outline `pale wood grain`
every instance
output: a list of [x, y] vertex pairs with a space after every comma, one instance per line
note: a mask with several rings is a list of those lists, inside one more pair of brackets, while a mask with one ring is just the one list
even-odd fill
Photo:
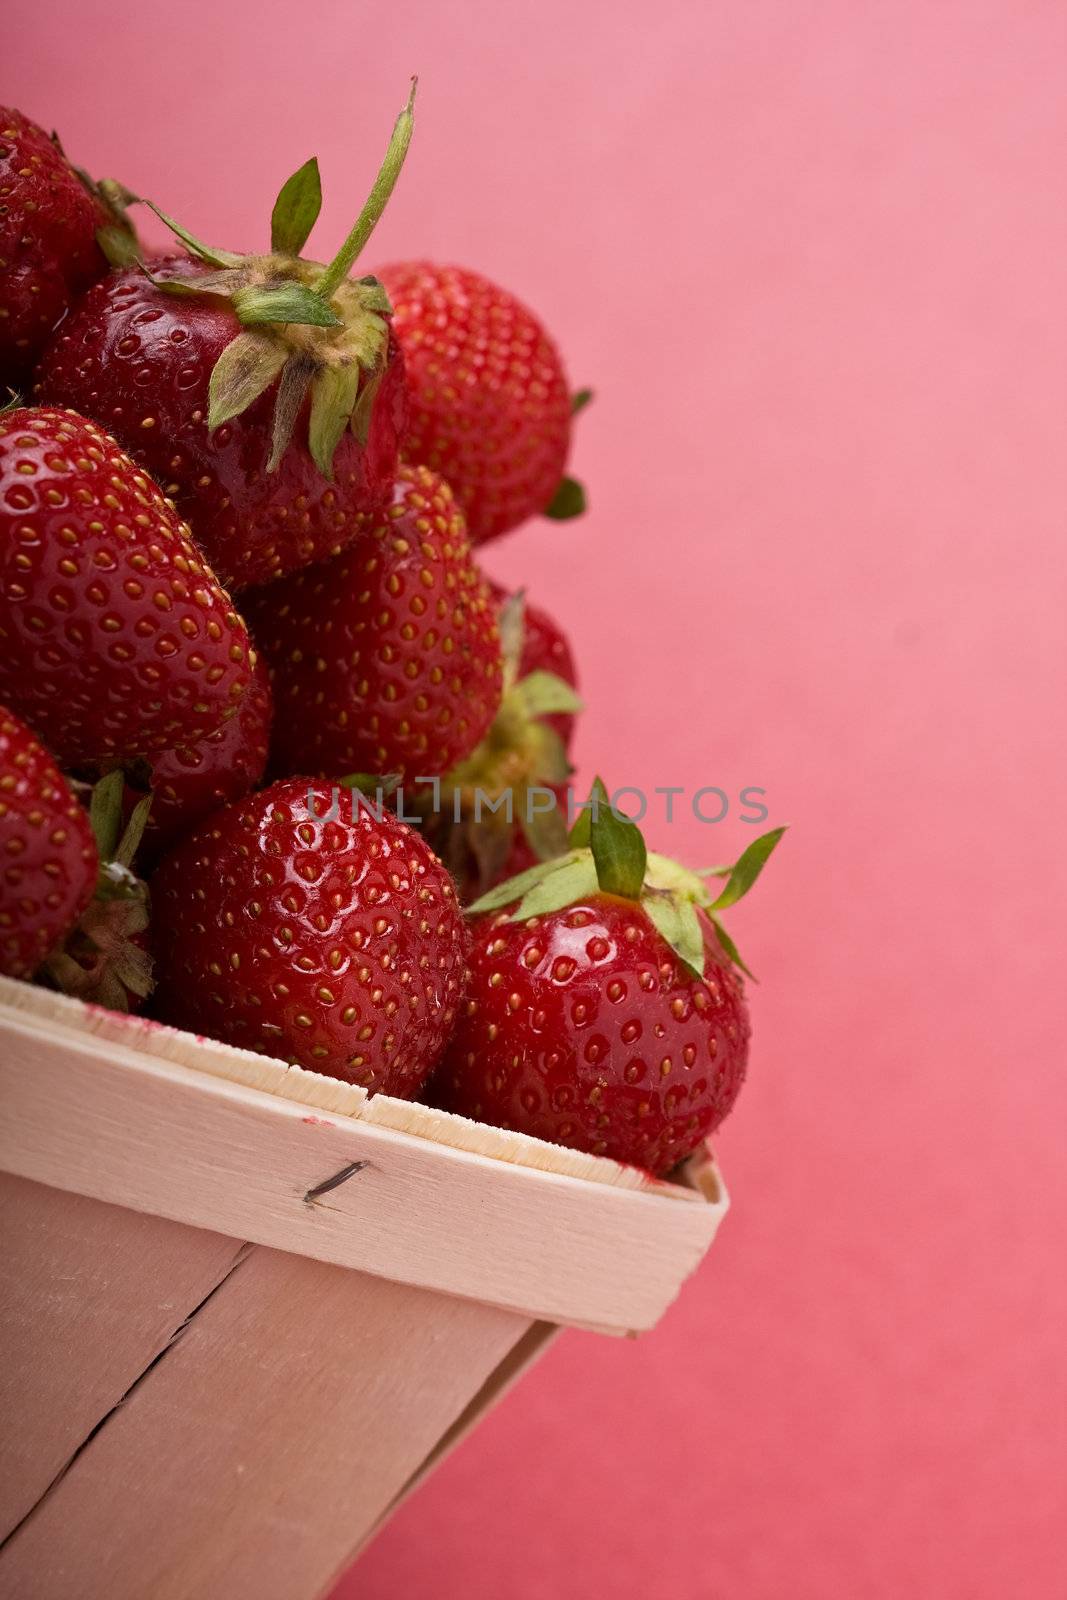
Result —
[[0, 1553], [0, 1595], [17, 1600], [309, 1600], [340, 1570], [529, 1327], [520, 1316], [268, 1250], [255, 1250], [225, 1281]]
[[445, 1433], [386, 1509], [379, 1521], [366, 1534], [358, 1547], [352, 1551], [343, 1566], [339, 1568], [323, 1592], [323, 1600], [347, 1567], [376, 1536], [395, 1513], [439, 1467], [519, 1381], [529, 1368], [536, 1363], [563, 1331], [559, 1326], [543, 1322], [533, 1322]]
[[382, 1095], [368, 1096], [366, 1090], [277, 1060], [177, 1030], [142, 1018], [116, 1013], [25, 983], [0, 976], [0, 1045], [2, 1040], [5, 1015], [17, 1010], [49, 1024], [121, 1044], [143, 1054], [182, 1065], [338, 1115], [356, 1117], [491, 1158], [597, 1182], [683, 1200], [693, 1198], [678, 1187], [637, 1168], [480, 1123], [432, 1108]]
[[[703, 1256], [726, 1209], [725, 1194], [710, 1205], [693, 1190], [694, 1204], [500, 1161], [353, 1117], [310, 1114], [302, 1104], [8, 1009], [4, 1015], [0, 1083], [7, 1113], [0, 1128], [0, 1167], [35, 1180], [182, 1222], [545, 1319], [619, 1332], [653, 1326]], [[363, 1161], [367, 1169], [313, 1205], [304, 1200], [306, 1192], [351, 1163]]]
[[109, 1205], [0, 1173], [0, 1415], [3, 1419], [3, 1448], [0, 1452], [0, 1540], [32, 1509], [92, 1431], [164, 1348], [185, 1319], [225, 1275], [240, 1248], [239, 1241]]

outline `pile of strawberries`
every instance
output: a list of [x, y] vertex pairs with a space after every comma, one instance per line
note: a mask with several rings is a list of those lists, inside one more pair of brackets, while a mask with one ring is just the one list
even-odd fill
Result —
[[[648, 850], [636, 825], [612, 807], [600, 782], [576, 817], [568, 806], [568, 748], [579, 704], [571, 648], [552, 618], [487, 579], [474, 550], [533, 516], [580, 513], [582, 488], [565, 474], [577, 409], [555, 345], [531, 311], [477, 273], [418, 261], [353, 272], [400, 172], [414, 123], [408, 100], [364, 209], [337, 254], [323, 265], [302, 255], [321, 202], [318, 165], [310, 160], [284, 184], [272, 213], [270, 252], [249, 255], [211, 246], [117, 183], [94, 184], [69, 164], [58, 142], [16, 111], [0, 110], [0, 392], [12, 395], [0, 419], [0, 971], [160, 1019], [312, 1070], [664, 1172], [695, 1148], [731, 1108], [745, 1071], [750, 1030], [739, 961], [719, 914], [751, 886], [782, 830], [763, 836], [713, 883]], [[176, 236], [173, 254], [145, 259], [129, 216], [134, 204], [148, 204]]]

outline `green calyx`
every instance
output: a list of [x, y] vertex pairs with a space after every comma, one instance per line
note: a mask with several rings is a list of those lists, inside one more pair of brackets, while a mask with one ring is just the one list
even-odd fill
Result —
[[[752, 978], [719, 914], [748, 893], [786, 830], [781, 826], [757, 838], [732, 865], [697, 874], [668, 858], [648, 851], [638, 825], [612, 807], [604, 782], [596, 778], [588, 801], [571, 828], [566, 851], [493, 888], [467, 908], [474, 915], [501, 910], [518, 902], [508, 920], [522, 921], [554, 912], [602, 892], [638, 903], [671, 949], [696, 978], [705, 977], [704, 937], [698, 910], [706, 916], [726, 957]], [[705, 884], [707, 875], [727, 880], [717, 893]]]
[[[311, 157], [281, 186], [271, 217], [271, 253], [264, 255], [241, 255], [208, 246], [150, 201], [144, 201], [206, 270], [193, 277], [160, 275], [151, 279], [163, 293], [228, 300], [242, 328], [216, 362], [209, 384], [207, 424], [211, 432], [238, 415], [277, 383], [269, 473], [277, 470], [305, 404], [310, 399], [308, 448], [323, 477], [332, 478], [334, 455], [347, 429], [365, 444], [377, 391], [387, 362], [391, 305], [381, 282], [370, 276], [353, 279], [348, 275], [381, 216], [398, 179], [413, 134], [415, 79], [406, 104], [398, 117], [386, 155], [360, 215], [335, 257], [325, 265], [300, 256], [320, 212], [322, 193], [317, 161]], [[137, 198], [121, 190], [124, 205]]]
[[[548, 791], [566, 783], [572, 771], [562, 739], [545, 719], [555, 714], [578, 714], [584, 705], [572, 686], [555, 674], [540, 669], [519, 678], [525, 631], [525, 600], [522, 590], [503, 603], [499, 618], [503, 661], [503, 696], [495, 719], [479, 746], [441, 781], [438, 814], [430, 823], [440, 853], [459, 878], [466, 878], [466, 865], [473, 859], [476, 879], [484, 885], [498, 875], [510, 852], [516, 829], [520, 829], [534, 855], [542, 862], [557, 858], [567, 847], [567, 827], [556, 804], [547, 805]], [[511, 797], [507, 808], [493, 811], [484, 801], [501, 796]]]
[[124, 774], [116, 768], [93, 786], [89, 808], [90, 822], [98, 850], [100, 869], [93, 899], [64, 944], [46, 963], [45, 972], [59, 990], [113, 1010], [128, 1011], [130, 994], [143, 1000], [153, 988], [151, 957], [137, 940], [149, 928], [148, 888], [133, 872], [133, 862], [145, 829], [151, 805], [150, 794], [139, 800], [123, 828]]
[[[585, 489], [581, 482], [569, 476], [564, 476], [559, 483], [543, 514], [550, 519], [559, 521], [570, 520], [583, 514], [588, 508], [588, 501]], [[591, 389], [584, 388], [575, 392], [571, 399], [571, 416], [576, 417], [595, 397]]]

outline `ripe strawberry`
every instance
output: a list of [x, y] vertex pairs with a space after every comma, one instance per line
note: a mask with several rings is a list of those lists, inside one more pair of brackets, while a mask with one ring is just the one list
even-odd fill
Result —
[[350, 771], [393, 772], [413, 777], [439, 775], [469, 753], [486, 731], [500, 702], [502, 670], [500, 639], [488, 585], [473, 561], [464, 521], [447, 484], [425, 468], [401, 468], [388, 511], [367, 520], [361, 538], [331, 562], [301, 571], [285, 583], [246, 596], [247, 612], [271, 667], [276, 702], [273, 753], [275, 771], [339, 776]]
[[102, 422], [156, 476], [190, 522], [214, 567], [229, 585], [261, 584], [340, 551], [359, 531], [359, 514], [384, 505], [391, 489], [406, 401], [401, 358], [390, 328], [391, 306], [375, 278], [349, 279], [348, 272], [378, 219], [401, 167], [412, 127], [411, 101], [400, 118], [372, 196], [344, 245], [328, 267], [300, 258], [322, 202], [317, 162], [310, 160], [282, 186], [272, 217], [272, 254], [242, 256], [206, 246], [160, 212], [195, 260], [168, 257], [111, 277], [95, 287], [59, 331], [38, 368], [37, 394], [49, 401], [71, 405]]
[[0, 706], [0, 972], [15, 978], [30, 978], [70, 931], [91, 901], [99, 872], [97, 850], [87, 812], [80, 806], [52, 758], [27, 727], [5, 708]]
[[77, 295], [108, 271], [108, 263], [97, 234], [122, 231], [92, 186], [70, 166], [58, 142], [17, 110], [0, 107], [0, 390], [20, 388], [30, 376], [36, 357]]
[[464, 902], [539, 861], [560, 855], [567, 847], [565, 783], [571, 772], [567, 751], [580, 701], [575, 691], [576, 670], [567, 640], [554, 620], [546, 613], [528, 605], [522, 592], [508, 599], [499, 585], [490, 585], [500, 613], [504, 658], [504, 693], [497, 716], [476, 750], [449, 772], [424, 820], [430, 840], [451, 869]]
[[0, 413], [0, 695], [33, 727], [64, 766], [123, 759], [208, 738], [234, 713], [250, 680], [253, 661], [246, 629], [168, 500], [101, 429], [72, 413], [48, 408], [23, 408]]
[[[145, 828], [140, 860], [153, 860], [192, 827], [224, 805], [249, 793], [261, 782], [267, 765], [272, 714], [272, 698], [265, 660], [259, 655], [251, 682], [235, 713], [217, 732], [195, 745], [168, 750], [144, 764], [144, 785], [153, 800]], [[136, 774], [126, 805], [138, 797]]]
[[717, 915], [750, 887], [783, 830], [767, 834], [744, 852], [715, 900], [699, 878], [661, 857], [648, 856], [637, 826], [607, 811], [602, 790], [597, 819], [579, 818], [576, 846], [560, 861], [542, 864], [477, 902], [467, 999], [453, 1040], [432, 1090], [438, 1104], [472, 1117], [662, 1173], [674, 1167], [715, 1129], [734, 1104], [746, 1072], [750, 1028], [736, 952]]
[[158, 1014], [172, 1023], [339, 1078], [405, 1098], [414, 1096], [439, 1058], [451, 1031], [462, 990], [467, 937], [449, 876], [420, 836], [381, 808], [376, 812], [351, 792], [289, 780], [228, 806], [194, 831], [164, 860], [153, 878], [153, 925], [159, 974]]
[[538, 319], [512, 295], [473, 271], [417, 261], [388, 265], [378, 272], [394, 307], [394, 324], [404, 352], [410, 401], [409, 429], [403, 447], [404, 459], [429, 466], [449, 480], [466, 515], [475, 545], [503, 534], [539, 511], [567, 517], [585, 508], [579, 486], [562, 478], [570, 445], [572, 405], [559, 352]]

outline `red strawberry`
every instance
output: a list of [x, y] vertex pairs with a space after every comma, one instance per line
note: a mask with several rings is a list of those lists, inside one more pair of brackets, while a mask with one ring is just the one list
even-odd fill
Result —
[[577, 485], [562, 478], [570, 445], [572, 404], [559, 352], [538, 319], [513, 296], [473, 271], [416, 261], [389, 265], [378, 272], [394, 306], [394, 324], [405, 355], [410, 404], [409, 427], [403, 449], [405, 459], [427, 465], [451, 481], [476, 545], [499, 535], [552, 506], [554, 515], [573, 515], [585, 507]]
[[0, 388], [20, 388], [29, 377], [38, 354], [75, 297], [108, 270], [108, 262], [97, 240], [97, 233], [115, 222], [88, 184], [70, 166], [58, 142], [17, 110], [0, 107]]
[[[499, 611], [505, 662], [503, 699], [495, 720], [478, 747], [443, 779], [438, 804], [425, 817], [428, 836], [451, 869], [465, 901], [540, 860], [560, 855], [567, 847], [565, 783], [571, 772], [567, 748], [580, 702], [575, 692], [576, 670], [567, 640], [550, 615], [526, 604], [522, 593], [505, 600]], [[490, 585], [498, 605], [505, 593], [498, 585]]]
[[39, 366], [37, 392], [44, 399], [74, 406], [106, 425], [174, 497], [216, 570], [232, 585], [263, 583], [337, 552], [357, 535], [360, 513], [382, 506], [391, 489], [405, 404], [402, 364], [390, 326], [391, 307], [380, 284], [371, 278], [350, 279], [348, 272], [379, 216], [402, 163], [413, 124], [410, 102], [400, 119], [372, 197], [338, 255], [325, 267], [299, 257], [318, 214], [321, 195], [317, 163], [311, 159], [283, 187], [272, 215], [272, 254], [241, 256], [206, 246], [159, 212], [196, 259], [158, 259], [144, 271], [122, 272], [97, 286], [60, 330]]
[[98, 872], [97, 850], [87, 812], [80, 806], [52, 758], [27, 727], [5, 708], [0, 706], [0, 972], [15, 978], [30, 978], [71, 930], [92, 899]]
[[275, 770], [339, 776], [352, 771], [394, 772], [413, 777], [438, 775], [469, 754], [488, 727], [500, 702], [502, 669], [500, 639], [488, 585], [472, 559], [464, 521], [448, 485], [425, 468], [403, 468], [398, 475], [390, 508], [377, 519], [368, 518], [361, 538], [331, 562], [294, 574], [287, 583], [246, 595], [247, 612], [272, 670], [276, 704], [273, 757]]
[[280, 783], [227, 807], [199, 827], [164, 861], [153, 878], [153, 924], [159, 973], [158, 1014], [172, 1023], [330, 1075], [405, 1098], [414, 1096], [439, 1058], [451, 1031], [462, 989], [467, 938], [449, 876], [420, 836], [383, 809], [376, 813], [354, 794], [298, 779]]
[[70, 412], [27, 407], [0, 414], [0, 694], [35, 730], [64, 765], [126, 758], [208, 738], [236, 711], [254, 666], [246, 629], [168, 500], [101, 429]]
[[467, 999], [451, 1046], [433, 1087], [437, 1103], [468, 1116], [663, 1173], [689, 1154], [716, 1128], [734, 1104], [746, 1071], [750, 1025], [734, 949], [716, 916], [751, 886], [782, 830], [764, 836], [739, 858], [722, 893], [714, 900], [698, 877], [646, 850], [636, 825], [614, 816], [602, 802], [596, 822], [584, 826], [591, 843], [502, 886], [477, 903]]
[[250, 685], [235, 713], [217, 732], [198, 744], [166, 751], [152, 760], [146, 775], [146, 787], [152, 798], [140, 859], [152, 859], [175, 842], [185, 832], [225, 804], [245, 795], [261, 783], [267, 764], [272, 713], [272, 698], [265, 660], [260, 656]]

